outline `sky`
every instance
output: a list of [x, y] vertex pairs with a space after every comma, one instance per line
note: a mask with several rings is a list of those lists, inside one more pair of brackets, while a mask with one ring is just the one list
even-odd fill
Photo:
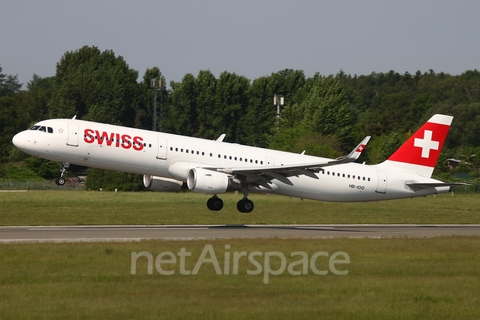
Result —
[[140, 80], [147, 69], [157, 66], [168, 81], [180, 81], [188, 72], [196, 76], [200, 70], [209, 70], [217, 77], [224, 71], [233, 72], [252, 80], [286, 69], [302, 69], [309, 78], [317, 72], [323, 75], [335, 74], [342, 70], [348, 74], [359, 75], [392, 70], [400, 73], [432, 70], [458, 75], [468, 70], [480, 69], [480, 1], [476, 0], [330, 0], [241, 0], [236, 1], [206, 0], [138, 0], [134, 1], [116, 0], [42, 0], [2, 0], [0, 7], [0, 64], [4, 74], [17, 75], [20, 82], [26, 84], [36, 74], [42, 77], [54, 76], [56, 65], [67, 51], [75, 51], [86, 45], [112, 51], [125, 59], [130, 68], [138, 71]]

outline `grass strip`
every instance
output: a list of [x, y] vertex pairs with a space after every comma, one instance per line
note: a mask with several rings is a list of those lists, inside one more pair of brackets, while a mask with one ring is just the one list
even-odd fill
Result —
[[286, 197], [271, 195], [254, 194], [250, 197], [255, 203], [255, 210], [249, 214], [241, 214], [236, 209], [236, 202], [243, 196], [231, 193], [222, 195], [225, 205], [223, 211], [213, 212], [207, 209], [206, 204], [208, 196], [189, 192], [177, 193], [162, 193], [146, 192], [128, 193], [68, 191], [29, 191], [20, 193], [0, 193], [0, 225], [50, 225], [143, 224], [260, 224], [361, 223], [476, 224], [480, 223], [480, 202], [477, 195], [457, 195], [453, 197], [449, 194], [441, 196], [366, 203], [332, 203], [293, 199]]

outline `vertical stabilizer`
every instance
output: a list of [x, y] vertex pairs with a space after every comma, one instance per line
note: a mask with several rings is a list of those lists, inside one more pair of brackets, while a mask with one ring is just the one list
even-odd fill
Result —
[[393, 154], [381, 165], [386, 165], [404, 168], [415, 172], [424, 177], [431, 177], [445, 140], [453, 118], [452, 116], [437, 114], [432, 117], [416, 132]]

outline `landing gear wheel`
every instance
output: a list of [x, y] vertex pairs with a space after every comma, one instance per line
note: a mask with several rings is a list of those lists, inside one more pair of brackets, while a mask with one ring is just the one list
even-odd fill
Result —
[[242, 199], [237, 202], [237, 210], [240, 212], [244, 213], [248, 213], [252, 212], [254, 208], [254, 204], [251, 200], [247, 199]]
[[65, 179], [62, 177], [58, 177], [55, 181], [56, 184], [60, 186], [63, 186], [65, 183]]
[[55, 181], [56, 184], [60, 186], [63, 186], [65, 183], [65, 179], [63, 177], [66, 172], [67, 172], [67, 168], [69, 168], [70, 164], [67, 162], [63, 162], [62, 165], [62, 167], [60, 171], [61, 172], [60, 177], [58, 177]]
[[208, 199], [207, 204], [208, 209], [212, 210], [213, 211], [220, 211], [223, 207], [223, 201], [219, 198], [215, 196]]

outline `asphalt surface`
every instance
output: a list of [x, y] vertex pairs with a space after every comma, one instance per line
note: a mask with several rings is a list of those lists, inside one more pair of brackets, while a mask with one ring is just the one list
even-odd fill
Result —
[[43, 242], [115, 242], [136, 241], [156, 239], [173, 240], [225, 239], [240, 238], [334, 238], [338, 237], [361, 238], [379, 238], [408, 237], [415, 238], [445, 236], [480, 236], [480, 225], [367, 225], [342, 224], [344, 225], [157, 225], [135, 226], [28, 226], [0, 227], [0, 243]]

